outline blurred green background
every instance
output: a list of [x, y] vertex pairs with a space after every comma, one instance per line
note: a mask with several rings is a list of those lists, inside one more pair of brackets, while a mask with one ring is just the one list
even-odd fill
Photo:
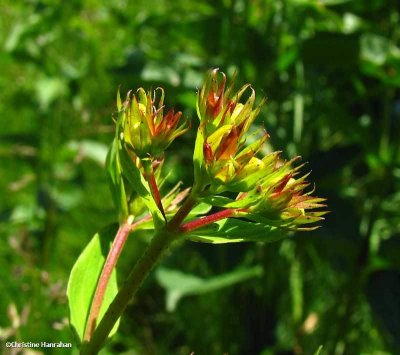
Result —
[[[123, 317], [119, 332], [103, 353], [158, 354], [312, 354], [322, 344], [322, 354], [400, 354], [400, 149], [400, 19], [396, 0], [351, 1], [341, 0], [249, 0], [101, 1], [3, 0], [0, 6], [0, 338], [5, 354], [4, 341], [72, 341], [65, 292], [70, 268], [95, 231], [117, 219], [104, 170], [104, 158], [115, 129], [112, 120], [117, 89], [165, 87], [167, 106], [174, 106], [193, 122], [193, 132], [183, 135], [169, 151], [165, 163], [171, 185], [180, 180], [189, 186], [192, 180], [191, 158], [197, 121], [195, 113], [196, 91], [206, 70], [214, 66], [229, 74], [238, 72], [238, 85], [251, 82], [260, 98], [269, 98], [256, 123], [271, 134], [270, 145], [288, 158], [301, 154], [312, 172], [310, 181], [316, 181], [317, 195], [327, 198], [330, 212], [321, 229], [273, 244], [238, 244], [217, 246], [187, 242], [169, 256], [148, 280]], [[119, 266], [121, 281], [147, 243], [142, 236], [130, 237]]]

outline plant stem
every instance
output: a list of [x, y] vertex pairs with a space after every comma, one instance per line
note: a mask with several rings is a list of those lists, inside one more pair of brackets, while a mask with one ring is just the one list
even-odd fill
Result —
[[210, 215], [206, 216], [200, 218], [186, 223], [181, 226], [180, 231], [184, 233], [187, 232], [191, 231], [223, 219], [234, 216], [237, 211], [237, 209], [226, 209], [221, 211], [220, 211]]
[[[85, 334], [88, 332], [91, 336], [85, 337], [81, 351], [81, 355], [95, 355], [100, 350], [112, 329], [143, 282], [160, 259], [179, 234], [179, 228], [182, 222], [196, 204], [195, 198], [190, 194], [181, 207], [164, 229], [160, 230], [156, 232], [145, 252], [134, 267], [106, 312], [97, 327], [95, 327], [97, 316], [89, 316], [90, 317]], [[121, 245], [121, 249], [124, 242], [132, 227], [131, 225], [127, 232], [124, 226], [126, 223], [119, 228], [124, 230], [119, 238], [119, 231], [116, 237]], [[101, 306], [101, 302], [96, 301], [97, 315]], [[107, 272], [109, 278], [111, 274], [112, 268]], [[114, 261], [109, 264], [114, 263], [113, 268], [115, 265]], [[104, 290], [103, 293], [101, 300], [104, 295]]]
[[111, 247], [100, 276], [97, 285], [92, 302], [89, 314], [87, 321], [83, 341], [89, 342], [94, 332], [101, 307], [108, 284], [110, 278], [119, 258], [128, 236], [139, 225], [149, 220], [152, 216], [147, 215], [133, 224], [128, 220], [121, 224]]
[[165, 221], [166, 221], [166, 218], [165, 213], [160, 195], [156, 180], [154, 174], [153, 170], [149, 170], [146, 174], [147, 181], [149, 185], [152, 195], [157, 206], [161, 212]]
[[85, 342], [82, 347], [81, 355], [93, 355], [98, 353], [118, 319], [119, 319], [129, 302], [136, 293], [142, 283], [175, 239], [178, 234], [163, 230], [156, 233], [152, 239], [146, 251], [138, 261], [124, 283], [95, 330], [92, 337], [89, 342]]
[[186, 217], [197, 203], [195, 198], [190, 194], [181, 207], [171, 220], [172, 221], [169, 221], [166, 227], [167, 230], [170, 231], [178, 230], [181, 224]]

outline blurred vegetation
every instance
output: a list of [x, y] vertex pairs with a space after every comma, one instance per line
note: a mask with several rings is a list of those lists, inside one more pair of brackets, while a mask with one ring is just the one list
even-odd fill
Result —
[[[117, 219], [103, 167], [105, 154], [114, 134], [112, 118], [118, 86], [124, 94], [129, 88], [164, 86], [168, 105], [182, 110], [196, 128], [195, 95], [206, 69], [217, 66], [229, 74], [238, 71], [238, 84], [252, 83], [259, 96], [269, 98], [257, 122], [271, 134], [270, 144], [288, 158], [300, 154], [313, 172], [311, 180], [316, 182], [318, 196], [327, 197], [331, 213], [317, 232], [305, 233], [275, 244], [214, 246], [186, 243], [167, 258], [161, 267], [147, 282], [122, 319], [120, 330], [103, 353], [164, 354], [312, 354], [322, 344], [322, 354], [400, 354], [400, 156], [400, 17], [395, 0], [354, 1], [338, 0], [251, 0], [100, 1], [5, 0], [0, 3], [0, 275], [0, 341], [72, 342], [65, 292], [68, 275], [76, 258], [97, 230]], [[165, 170], [170, 172], [168, 183], [192, 181], [191, 157], [195, 133], [188, 133], [168, 151]], [[146, 245], [146, 238], [132, 234], [119, 264], [120, 280]]]

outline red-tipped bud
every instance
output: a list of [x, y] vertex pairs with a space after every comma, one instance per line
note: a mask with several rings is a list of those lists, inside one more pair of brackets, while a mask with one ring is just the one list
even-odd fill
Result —
[[217, 78], [218, 72], [219, 71], [215, 70], [213, 72], [213, 76], [211, 88], [209, 92], [208, 97], [206, 109], [206, 115], [213, 119], [217, 117], [221, 111], [223, 105], [224, 93], [226, 81], [226, 76], [222, 72], [222, 80], [219, 84]]
[[[160, 88], [153, 92], [150, 91], [146, 93], [141, 87], [134, 96], [129, 91], [126, 102], [122, 106], [119, 105], [123, 112], [122, 118], [123, 136], [125, 142], [130, 149], [141, 159], [150, 157], [155, 159], [163, 155], [164, 151], [174, 139], [185, 132], [187, 128], [182, 126], [177, 127], [182, 113], [177, 111], [176, 114], [172, 108], [166, 115], [163, 114], [164, 104], [164, 91]], [[156, 95], [159, 91], [160, 95]]]
[[275, 197], [279, 195], [283, 190], [286, 186], [289, 181], [292, 177], [292, 176], [291, 172], [284, 177], [274, 189], [272, 194], [271, 197]]
[[221, 141], [216, 152], [216, 159], [219, 160], [226, 160], [235, 155], [238, 149], [238, 143], [239, 135], [237, 130], [236, 127], [233, 127], [229, 134], [224, 137]]
[[208, 165], [209, 164], [213, 161], [213, 153], [210, 144], [209, 144], [206, 142], [204, 142], [203, 147], [203, 154]]

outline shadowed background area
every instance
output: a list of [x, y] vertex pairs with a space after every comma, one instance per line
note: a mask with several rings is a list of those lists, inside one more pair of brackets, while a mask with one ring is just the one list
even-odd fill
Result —
[[[330, 213], [318, 231], [295, 234], [292, 238], [273, 244], [234, 244], [215, 246], [188, 242], [176, 249], [147, 281], [124, 315], [118, 332], [103, 353], [150, 354], [260, 354], [264, 355], [311, 354], [322, 344], [322, 354], [394, 354], [400, 352], [400, 154], [400, 16], [394, 0], [353, 1], [339, 0], [258, 0], [92, 1], [17, 1], [3, 0], [0, 5], [0, 320], [0, 341], [72, 342], [65, 292], [69, 274], [76, 258], [97, 230], [117, 220], [104, 168], [105, 155], [113, 137], [117, 87], [124, 96], [128, 89], [164, 87], [167, 106], [181, 110], [194, 128], [169, 147], [164, 168], [169, 172], [166, 188], [181, 180], [188, 186], [193, 178], [191, 163], [197, 119], [195, 109], [196, 93], [206, 70], [215, 66], [229, 75], [237, 71], [237, 86], [251, 82], [259, 98], [268, 97], [256, 124], [270, 133], [269, 147], [281, 151], [286, 159], [300, 154], [308, 163], [303, 171], [312, 170], [310, 180], [316, 182], [316, 195], [327, 198]], [[143, 235], [131, 235], [120, 259], [119, 280], [125, 275], [147, 243]]]

